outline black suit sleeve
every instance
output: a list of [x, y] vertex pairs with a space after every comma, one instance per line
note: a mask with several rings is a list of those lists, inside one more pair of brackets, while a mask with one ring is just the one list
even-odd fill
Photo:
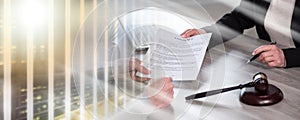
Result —
[[300, 67], [300, 48], [290, 48], [288, 49], [283, 49], [284, 55], [285, 55], [286, 63], [286, 68], [295, 67]]
[[251, 0], [242, 0], [241, 4], [230, 13], [226, 14], [214, 24], [211, 26], [205, 27], [201, 29], [203, 29], [207, 32], [212, 32], [213, 34], [212, 39], [210, 43], [210, 46], [213, 46], [222, 42], [225, 42], [243, 33], [245, 29], [250, 29], [248, 28], [254, 27], [255, 23], [254, 22], [251, 18], [251, 15], [253, 18], [253, 7], [251, 7], [255, 4], [249, 1]]

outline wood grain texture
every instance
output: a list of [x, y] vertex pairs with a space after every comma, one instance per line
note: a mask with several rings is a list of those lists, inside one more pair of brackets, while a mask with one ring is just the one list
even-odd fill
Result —
[[[253, 63], [247, 64], [246, 62], [251, 56], [251, 52], [256, 48], [267, 43], [266, 41], [258, 40], [250, 37], [244, 36], [240, 36], [224, 44], [225, 49], [220, 48], [224, 45], [217, 46], [212, 50], [208, 50], [208, 54], [206, 56], [204, 65], [201, 72], [205, 72], [204, 70], [219, 68], [214, 65], [224, 65], [225, 67], [223, 72], [225, 73], [224, 79], [219, 81], [223, 83], [223, 87], [227, 87], [236, 85], [247, 82], [252, 80], [253, 75], [258, 72], [263, 72], [267, 74], [269, 83], [274, 85], [278, 87], [282, 90], [284, 95], [284, 99], [279, 103], [274, 105], [261, 107], [251, 106], [244, 104], [239, 101], [239, 94], [240, 90], [224, 93], [218, 96], [210, 97], [203, 99], [199, 99], [192, 102], [192, 107], [199, 108], [195, 111], [188, 110], [188, 112], [198, 112], [204, 109], [210, 109], [206, 116], [204, 115], [198, 114], [198, 118], [205, 119], [232, 119], [237, 120], [244, 119], [271, 119], [275, 120], [290, 119], [300, 119], [300, 76], [300, 68], [291, 68], [287, 69], [281, 68], [270, 68], [265, 65], [255, 61]], [[206, 81], [203, 87], [199, 87], [200, 91], [212, 90], [214, 85], [213, 85], [214, 77], [211, 77], [210, 81], [203, 80], [200, 76], [198, 81]], [[209, 53], [213, 53], [218, 54], [218, 58], [213, 60], [209, 55]], [[215, 102], [210, 102], [214, 97], [219, 100]], [[203, 89], [205, 85], [210, 87]], [[217, 59], [225, 60], [225, 62], [218, 60]], [[212, 70], [210, 74], [216, 71]]]
[[[251, 58], [251, 52], [257, 47], [261, 45], [267, 44], [267, 42], [244, 36], [240, 36], [222, 45], [219, 45], [207, 51], [203, 65], [196, 81], [174, 82], [175, 86], [175, 90], [174, 99], [170, 106], [164, 109], [160, 109], [147, 114], [132, 114], [127, 111], [123, 111], [114, 116], [113, 119], [128, 118], [132, 118], [144, 120], [149, 119], [160, 119], [167, 118], [173, 120], [197, 120], [201, 119], [210, 120], [251, 120], [255, 119], [260, 120], [296, 120], [300, 119], [300, 74], [300, 68], [291, 68], [287, 69], [279, 68], [270, 68], [256, 61], [250, 64], [246, 63], [249, 58]], [[240, 90], [236, 90], [204, 98], [193, 100], [195, 101], [185, 101], [185, 97], [194, 93], [217, 89], [224, 87], [229, 87], [248, 82], [252, 80], [253, 75], [258, 72], [263, 72], [267, 74], [269, 83], [274, 85], [280, 88], [284, 95], [284, 99], [276, 105], [259, 107], [247, 105], [239, 101]]]

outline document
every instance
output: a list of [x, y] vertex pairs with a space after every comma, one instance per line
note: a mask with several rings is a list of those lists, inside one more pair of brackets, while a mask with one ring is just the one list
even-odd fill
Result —
[[138, 72], [137, 75], [141, 77], [159, 78], [164, 77], [172, 77], [174, 81], [191, 80], [196, 80], [202, 64], [206, 51], [208, 44], [212, 34], [210, 33], [195, 36], [188, 38], [183, 38], [177, 34], [175, 34], [166, 30], [160, 29], [156, 32], [155, 40], [149, 43], [149, 48], [147, 52], [142, 61], [142, 65], [151, 71], [151, 75], [145, 75]]

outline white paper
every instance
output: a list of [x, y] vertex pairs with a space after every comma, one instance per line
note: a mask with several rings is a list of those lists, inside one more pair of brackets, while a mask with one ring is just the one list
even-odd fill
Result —
[[154, 41], [150, 43], [148, 51], [143, 60], [143, 66], [151, 70], [150, 76], [138, 72], [137, 75], [143, 77], [157, 78], [166, 77], [172, 77], [173, 80], [196, 80], [202, 64], [206, 51], [208, 44], [212, 34], [210, 33], [194, 36], [186, 39], [178, 35], [162, 29], [160, 29], [157, 33]]

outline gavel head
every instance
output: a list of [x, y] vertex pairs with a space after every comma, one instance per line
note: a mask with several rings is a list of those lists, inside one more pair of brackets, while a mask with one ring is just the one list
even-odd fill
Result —
[[268, 84], [267, 77], [265, 73], [259, 72], [260, 73], [256, 73], [253, 77], [253, 81], [249, 83], [252, 85], [250, 87], [255, 87], [253, 88], [248, 88], [248, 87], [242, 88], [240, 95], [240, 101], [244, 103], [249, 105], [260, 106], [264, 106], [271, 105], [275, 104], [279, 102], [283, 99], [283, 94], [281, 90], [277, 87], [271, 84]]
[[269, 87], [266, 74], [262, 73], [263, 72], [259, 72], [257, 73], [253, 76], [253, 81], [255, 89], [257, 92], [262, 94], [266, 94], [268, 90], [268, 85]]

